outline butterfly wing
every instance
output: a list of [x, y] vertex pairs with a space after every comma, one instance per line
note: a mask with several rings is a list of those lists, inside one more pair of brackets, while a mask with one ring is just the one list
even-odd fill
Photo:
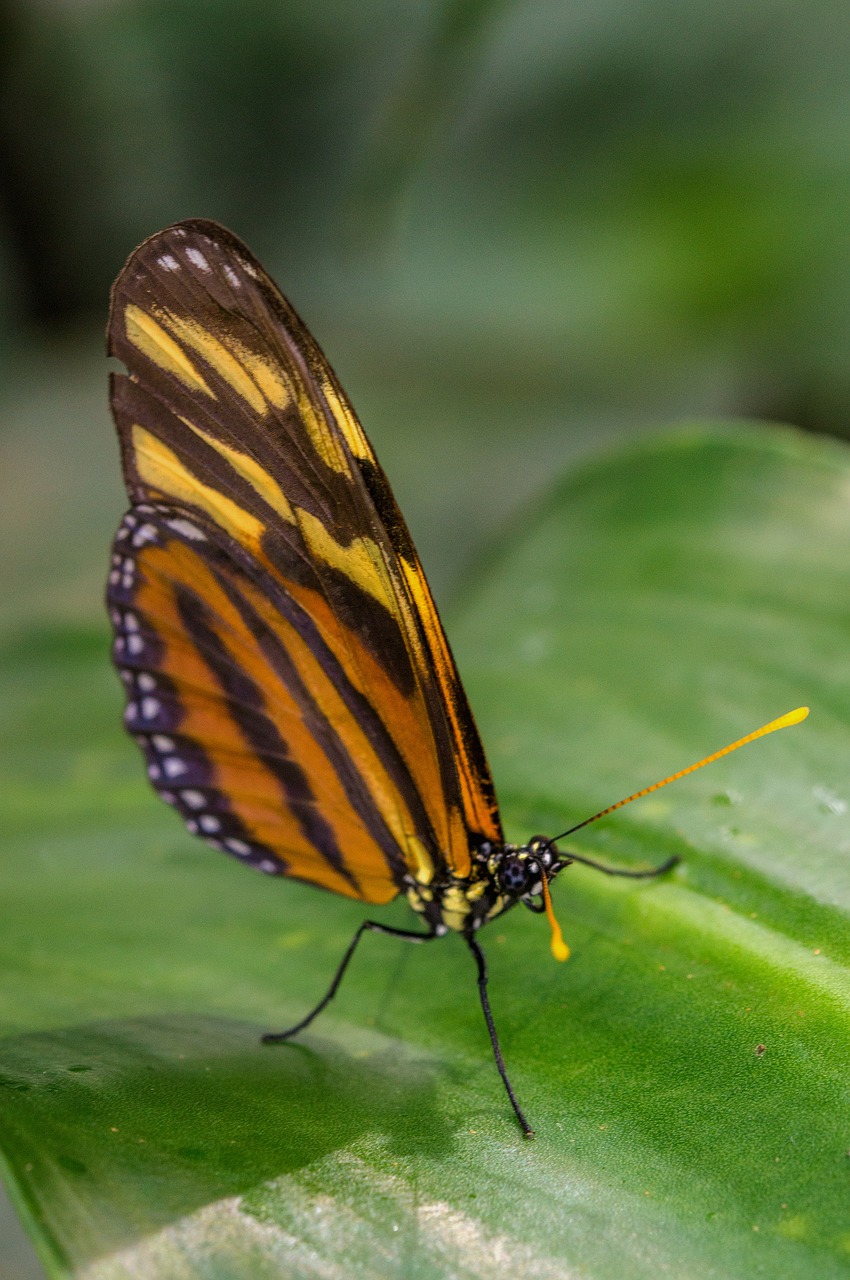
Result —
[[502, 838], [491, 778], [470, 710], [411, 538], [365, 435], [323, 355], [279, 291], [241, 242], [215, 223], [195, 221], [169, 228], [139, 246], [115, 282], [109, 328], [109, 349], [129, 370], [112, 378], [112, 401], [132, 508], [118, 532], [108, 594], [116, 634], [115, 659], [128, 688], [127, 723], [146, 751], [151, 779], [164, 798], [178, 805], [191, 829], [264, 870], [283, 872], [368, 901], [386, 901], [413, 875], [421, 884], [442, 868], [468, 875], [471, 845]]

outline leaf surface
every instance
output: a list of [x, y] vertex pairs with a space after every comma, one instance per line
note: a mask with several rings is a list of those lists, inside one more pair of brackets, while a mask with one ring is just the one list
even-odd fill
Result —
[[[51, 1274], [109, 1280], [133, 1277], [536, 1277], [840, 1277], [850, 1264], [847, 1192], [850, 1133], [850, 780], [850, 463], [845, 449], [778, 430], [692, 428], [608, 458], [565, 480], [476, 576], [448, 627], [491, 760], [511, 836], [556, 831], [803, 702], [813, 707], [805, 725], [767, 739], [583, 832], [575, 847], [619, 865], [647, 865], [679, 851], [685, 863], [663, 882], [628, 883], [574, 865], [559, 879], [554, 900], [574, 958], [557, 966], [541, 919], [519, 910], [485, 930], [493, 1005], [513, 1081], [539, 1135], [527, 1144], [515, 1128], [490, 1056], [469, 957], [455, 938], [424, 948], [368, 937], [334, 1005], [296, 1045], [262, 1047], [259, 1034], [294, 1022], [320, 995], [363, 910], [305, 887], [260, 878], [190, 839], [147, 791], [135, 751], [119, 730], [120, 699], [103, 632], [38, 630], [7, 646], [4, 656], [2, 897], [0, 905], [0, 1144], [7, 1182]], [[407, 909], [395, 903], [380, 918], [402, 922]]]

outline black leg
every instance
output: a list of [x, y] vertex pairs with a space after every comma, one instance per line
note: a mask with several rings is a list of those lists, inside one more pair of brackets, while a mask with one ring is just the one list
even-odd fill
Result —
[[476, 961], [478, 969], [478, 986], [481, 1003], [497, 1067], [515, 1114], [526, 1138], [534, 1138], [534, 1133], [519, 1104], [507, 1074], [490, 1007], [487, 989], [488, 976], [486, 962], [483, 952], [472, 936], [466, 936], [466, 941]]
[[284, 1032], [266, 1034], [262, 1036], [262, 1043], [272, 1043], [286, 1041], [308, 1026], [329, 1003], [335, 995], [358, 944], [364, 932], [371, 931], [401, 938], [410, 941], [421, 942], [430, 940], [437, 936], [433, 931], [426, 933], [395, 928], [373, 921], [366, 920], [360, 925], [346, 951], [327, 992], [324, 996], [305, 1018]]

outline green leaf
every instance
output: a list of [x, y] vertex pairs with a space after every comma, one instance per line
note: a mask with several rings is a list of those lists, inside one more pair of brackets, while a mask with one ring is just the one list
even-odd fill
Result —
[[[845, 1276], [848, 1270], [850, 903], [848, 616], [850, 612], [850, 464], [846, 450], [782, 431], [741, 429], [695, 428], [612, 457], [570, 479], [525, 522], [468, 591], [450, 630], [492, 762], [510, 836], [556, 831], [803, 702], [811, 718], [587, 829], [575, 846], [623, 866], [648, 865], [679, 851], [684, 864], [662, 882], [628, 883], [574, 865], [560, 877], [554, 899], [574, 956], [564, 967], [551, 960], [545, 923], [521, 909], [486, 929], [493, 1005], [512, 1079], [539, 1135], [525, 1143], [511, 1116], [490, 1055], [469, 956], [455, 937], [423, 949], [369, 936], [332, 1008], [293, 1046], [262, 1047], [260, 1033], [292, 1022], [319, 997], [363, 910], [305, 887], [257, 878], [189, 838], [147, 791], [135, 751], [118, 730], [120, 697], [102, 632], [39, 631], [6, 648], [0, 1010], [0, 1142], [8, 1185], [51, 1273], [105, 1280], [122, 1277], [443, 1276], [623, 1277]], [[407, 909], [395, 903], [381, 918], [402, 922]]]

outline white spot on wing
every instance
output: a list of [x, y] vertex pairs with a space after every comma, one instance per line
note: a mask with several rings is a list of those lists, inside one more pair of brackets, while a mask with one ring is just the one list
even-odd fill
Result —
[[152, 692], [156, 687], [156, 682], [153, 676], [146, 672], [142, 672], [137, 676], [139, 688], [144, 692]]
[[144, 642], [140, 635], [133, 633], [127, 639], [127, 646], [128, 652], [134, 655], [140, 654], [144, 648]]
[[241, 856], [245, 856], [251, 852], [251, 847], [243, 840], [236, 838], [229, 838], [224, 841], [225, 847], [231, 852]]
[[166, 522], [171, 529], [187, 538], [191, 540], [206, 541], [206, 535], [189, 520], [182, 518], [177, 518]]
[[231, 285], [235, 288], [240, 287], [241, 281], [238, 274], [230, 264], [224, 263], [223, 270], [225, 276]]
[[163, 770], [166, 776], [170, 778], [175, 778], [187, 772], [187, 766], [183, 761], [174, 756], [168, 756], [163, 763]]
[[159, 700], [153, 697], [148, 696], [141, 699], [141, 712], [144, 719], [154, 719], [159, 715], [161, 708], [161, 704]]
[[187, 259], [200, 269], [207, 272], [210, 270], [209, 263], [200, 250], [190, 245], [185, 251]]
[[199, 809], [204, 807], [206, 803], [206, 798], [202, 793], [196, 790], [187, 789], [180, 792], [180, 796], [183, 802], [193, 809]]
[[147, 523], [140, 527], [134, 535], [132, 541], [134, 547], [141, 547], [147, 543], [155, 541], [157, 536], [157, 529], [155, 525]]
[[175, 750], [175, 743], [170, 737], [160, 734], [154, 734], [151, 739], [152, 743], [156, 750], [163, 752], [169, 752]]
[[179, 264], [176, 258], [169, 254], [162, 255], [157, 261], [159, 265], [164, 269], [168, 271], [177, 271], [179, 268]]
[[218, 818], [211, 814], [203, 814], [199, 820], [200, 828], [206, 832], [215, 832], [220, 830], [221, 824]]

